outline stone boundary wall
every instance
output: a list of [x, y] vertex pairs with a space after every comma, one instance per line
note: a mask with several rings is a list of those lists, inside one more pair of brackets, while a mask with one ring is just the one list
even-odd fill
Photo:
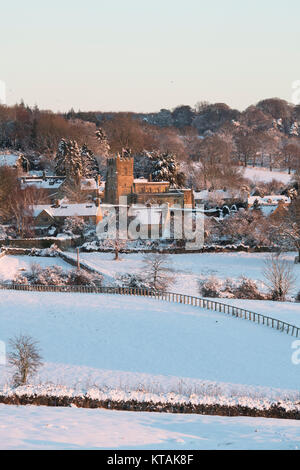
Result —
[[30, 405], [56, 407], [68, 407], [75, 406], [79, 408], [86, 408], [95, 409], [100, 408], [112, 410], [144, 412], [152, 412], [182, 414], [193, 414], [223, 416], [232, 416], [258, 417], [282, 419], [289, 419], [300, 420], [300, 413], [298, 409], [287, 410], [284, 405], [279, 403], [275, 404], [269, 408], [263, 409], [254, 408], [239, 405], [233, 406], [217, 404], [209, 405], [205, 404], [197, 405], [190, 403], [179, 404], [173, 403], [169, 403], [139, 402], [134, 400], [128, 401], [98, 400], [83, 396], [79, 397], [45, 396], [40, 396], [18, 395], [8, 396], [2, 395], [0, 398], [0, 404], [23, 406]]
[[59, 249], [65, 250], [69, 249], [73, 247], [77, 246], [78, 239], [60, 239], [53, 237], [49, 237], [47, 238], [39, 238], [17, 239], [0, 239], [0, 246], [4, 247], [15, 248], [22, 248], [26, 249], [35, 248], [42, 248], [40, 249], [50, 248], [53, 244], [57, 245]]
[[[205, 246], [202, 248], [194, 250], [187, 250], [183, 247], [165, 248], [151, 248], [147, 249], [142, 248], [130, 249], [120, 249], [120, 254], [141, 253], [152, 253], [173, 254], [214, 253], [228, 253], [235, 252], [258, 253], [271, 253], [279, 251], [277, 247], [270, 247], [258, 246], [253, 248], [249, 246], [243, 245], [224, 245], [226, 246], [219, 245], [211, 246]], [[100, 253], [113, 253], [115, 249], [111, 248], [100, 248], [96, 250], [89, 250], [82, 246], [81, 251], [87, 253], [99, 252]]]

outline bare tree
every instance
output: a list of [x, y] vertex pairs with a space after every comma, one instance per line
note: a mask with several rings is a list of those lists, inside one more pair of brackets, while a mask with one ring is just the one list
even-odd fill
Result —
[[263, 270], [263, 274], [265, 279], [266, 284], [274, 301], [285, 301], [288, 294], [294, 285], [295, 281], [295, 277], [293, 273], [293, 266], [285, 260], [281, 259], [279, 255], [273, 254], [270, 258], [265, 261], [265, 265]]
[[143, 261], [143, 270], [145, 278], [150, 287], [155, 290], [166, 290], [173, 280], [170, 267], [169, 259], [168, 255], [158, 253], [154, 254], [152, 253], [144, 256]]
[[274, 217], [275, 224], [274, 227], [274, 231], [282, 248], [290, 248], [291, 244], [297, 250], [298, 254], [294, 262], [300, 263], [300, 197], [298, 197], [293, 200], [288, 209], [286, 209], [283, 205], [281, 213]]
[[296, 140], [287, 141], [283, 142], [283, 146], [281, 152], [283, 158], [283, 162], [285, 166], [288, 170], [288, 173], [291, 174], [292, 169], [296, 169], [298, 163], [300, 158], [300, 148]]
[[6, 214], [10, 215], [11, 219], [16, 229], [17, 233], [20, 237], [28, 236], [32, 235], [33, 229], [33, 212], [32, 205], [35, 203], [34, 198], [34, 192], [31, 191], [31, 188], [27, 188], [23, 190], [16, 188], [14, 192], [10, 194], [7, 203], [5, 210], [7, 211]]
[[22, 334], [10, 340], [9, 342], [11, 350], [8, 356], [8, 361], [10, 365], [16, 369], [16, 371], [13, 377], [14, 384], [15, 386], [26, 385], [28, 378], [29, 378], [36, 374], [37, 370], [43, 365], [38, 344], [34, 339], [29, 336]]
[[243, 166], [247, 167], [249, 163], [255, 161], [256, 156], [258, 148], [257, 140], [253, 134], [245, 134], [241, 133], [236, 140], [237, 154], [238, 159]]
[[127, 240], [117, 237], [114, 239], [110, 239], [106, 241], [107, 245], [113, 249], [115, 257], [114, 258], [115, 261], [118, 261], [120, 258], [119, 254], [121, 250], [125, 249], [127, 245]]

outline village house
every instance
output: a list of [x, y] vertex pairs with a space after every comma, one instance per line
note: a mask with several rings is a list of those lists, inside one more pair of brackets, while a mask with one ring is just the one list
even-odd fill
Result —
[[271, 215], [276, 213], [280, 207], [287, 207], [291, 204], [291, 200], [288, 196], [282, 195], [268, 195], [263, 197], [257, 196], [252, 196], [248, 198], [248, 205], [249, 209], [259, 209], [263, 215], [267, 217]]
[[194, 192], [195, 205], [198, 206], [204, 205], [206, 209], [221, 207], [225, 205], [230, 206], [236, 205], [241, 207], [242, 206], [246, 207], [248, 200], [248, 191], [238, 190], [218, 189], [220, 190], [203, 190], [198, 192]]
[[31, 207], [33, 215], [34, 223], [36, 229], [42, 229], [47, 228], [53, 225], [62, 226], [67, 218], [77, 217], [81, 218], [88, 223], [95, 226], [102, 220], [102, 211], [100, 207], [100, 201], [88, 203], [80, 203], [76, 204], [66, 203], [59, 201], [52, 205], [35, 205]]
[[[42, 177], [32, 176], [21, 176], [21, 188], [24, 189], [29, 187], [33, 187], [46, 193], [52, 203], [56, 200], [64, 198], [66, 190], [67, 185], [67, 181], [65, 177], [57, 176], [48, 176], [44, 173]], [[97, 180], [92, 178], [90, 179], [82, 178], [80, 182], [80, 190], [84, 196], [86, 201], [93, 200], [99, 197], [103, 196], [103, 186], [101, 182], [100, 174]]]
[[61, 177], [53, 176], [46, 176], [45, 173], [42, 177], [32, 176], [24, 176], [20, 178], [21, 184], [21, 188], [24, 189], [31, 187], [34, 187], [38, 190], [42, 190], [48, 196], [50, 200], [58, 197], [59, 188], [60, 189], [64, 182], [65, 178]]

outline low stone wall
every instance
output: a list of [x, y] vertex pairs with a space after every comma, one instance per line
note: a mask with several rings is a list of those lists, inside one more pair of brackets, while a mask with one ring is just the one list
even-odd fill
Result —
[[65, 250], [69, 249], [73, 247], [77, 246], [78, 240], [74, 239], [58, 239], [54, 237], [47, 238], [41, 238], [19, 239], [4, 239], [0, 240], [0, 246], [4, 247], [25, 248], [23, 249], [38, 248], [44, 249], [46, 248], [50, 248], [53, 244], [57, 245], [59, 249]]
[[19, 248], [5, 247], [3, 248], [2, 246], [4, 256], [7, 255], [14, 256], [21, 255], [25, 255], [30, 256], [32, 253], [32, 249]]
[[[277, 247], [260, 246], [252, 247], [243, 244], [231, 245], [205, 245], [204, 247], [193, 250], [186, 250], [185, 246], [179, 247], [173, 247], [169, 248], [165, 247], [155, 247], [134, 249], [134, 248], [121, 249], [120, 253], [126, 254], [133, 253], [152, 253], [175, 254], [198, 253], [214, 253], [245, 252], [268, 253], [277, 251]], [[82, 239], [80, 238], [67, 239], [51, 237], [44, 238], [11, 239], [0, 239], [0, 246], [7, 248], [20, 248], [25, 249], [38, 248], [42, 249], [49, 248], [54, 244], [63, 251], [66, 251], [72, 248], [78, 247], [82, 243]], [[89, 250], [84, 247], [80, 248], [82, 252], [91, 252], [95, 251], [100, 252], [114, 252], [114, 250], [110, 248], [100, 248], [97, 250]]]
[[[277, 247], [272, 247], [260, 246], [252, 247], [240, 244], [242, 245], [213, 245], [205, 246], [201, 248], [194, 250], [188, 250], [183, 247], [166, 248], [134, 249], [120, 249], [120, 253], [124, 254], [137, 253], [153, 253], [172, 254], [207, 253], [228, 253], [235, 252], [258, 253], [268, 253], [277, 252]], [[92, 251], [93, 250], [88, 250], [83, 247], [81, 249], [82, 252], [90, 253], [95, 252], [112, 253], [115, 251], [111, 248], [105, 248]]]
[[232, 406], [218, 404], [210, 405], [203, 404], [197, 405], [190, 403], [179, 404], [173, 403], [138, 402], [134, 400], [128, 401], [97, 400], [86, 397], [38, 396], [18, 395], [12, 396], [0, 396], [0, 403], [8, 405], [29, 405], [59, 407], [69, 407], [73, 405], [79, 408], [88, 408], [95, 409], [100, 408], [113, 410], [117, 410], [141, 412], [155, 412], [164, 413], [187, 414], [213, 415], [220, 416], [242, 416], [300, 420], [300, 413], [298, 410], [287, 410], [279, 403], [265, 409], [252, 408], [240, 405]]

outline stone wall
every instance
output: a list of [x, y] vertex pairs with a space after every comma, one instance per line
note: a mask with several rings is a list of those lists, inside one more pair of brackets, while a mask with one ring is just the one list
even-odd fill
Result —
[[218, 416], [241, 416], [256, 417], [300, 420], [300, 414], [298, 409], [286, 409], [281, 403], [277, 403], [269, 408], [265, 408], [259, 409], [255, 407], [237, 405], [233, 406], [218, 404], [203, 404], [199, 405], [190, 403], [168, 403], [140, 402], [133, 400], [128, 401], [100, 400], [94, 399], [84, 396], [75, 397], [63, 396], [50, 396], [46, 395], [36, 396], [15, 394], [10, 396], [0, 395], [0, 403], [8, 405], [29, 405], [59, 407], [66, 407], [75, 406], [78, 408], [89, 408], [93, 409], [100, 408], [112, 410], [143, 412], [173, 413], [180, 414], [194, 414]]
[[23, 248], [27, 249], [34, 248], [50, 248], [53, 244], [57, 245], [59, 249], [66, 250], [80, 244], [81, 239], [58, 239], [54, 237], [48, 237], [46, 238], [10, 239], [0, 239], [0, 246], [7, 247]]

